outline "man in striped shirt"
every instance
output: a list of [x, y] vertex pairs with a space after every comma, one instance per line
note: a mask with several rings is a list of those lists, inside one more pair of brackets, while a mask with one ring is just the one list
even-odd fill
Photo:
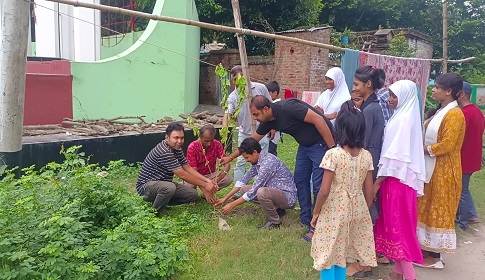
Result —
[[217, 184], [213, 181], [208, 179], [199, 173], [188, 164], [185, 156], [182, 150], [182, 146], [184, 142], [184, 127], [179, 123], [172, 123], [167, 126], [165, 139], [153, 149], [149, 153], [143, 163], [139, 176], [137, 184], [137, 192], [144, 197], [144, 201], [153, 202], [152, 206], [159, 212], [167, 205], [174, 205], [195, 202], [198, 197], [196, 187], [183, 185], [178, 183], [172, 182], [174, 174], [183, 180], [189, 183], [200, 187], [204, 195], [209, 203], [214, 203], [215, 199], [213, 194], [218, 190]]

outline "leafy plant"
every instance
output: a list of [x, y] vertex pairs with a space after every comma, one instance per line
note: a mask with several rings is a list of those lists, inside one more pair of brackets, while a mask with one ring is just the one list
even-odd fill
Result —
[[430, 110], [434, 109], [438, 106], [439, 102], [432, 99], [431, 95], [431, 91], [433, 87], [434, 86], [428, 86], [426, 94], [426, 100], [425, 107], [424, 109], [425, 113], [429, 111]]
[[[231, 118], [228, 119], [228, 125], [223, 127], [220, 131], [221, 138], [221, 142], [226, 146], [227, 140], [231, 138], [229, 134], [232, 130], [228, 127], [234, 127], [238, 116], [240, 111], [241, 106], [246, 100], [246, 86], [247, 84], [245, 78], [241, 75], [237, 77], [235, 81], [238, 95], [237, 98], [237, 103], [235, 111]], [[219, 63], [215, 70], [216, 75], [219, 77], [222, 88], [222, 100], [220, 104], [225, 112], [228, 108], [228, 102], [229, 94], [230, 82], [227, 78], [229, 72]]]
[[199, 216], [184, 214], [174, 219], [156, 218], [153, 209], [138, 196], [129, 191], [124, 185], [111, 183], [139, 170], [136, 168], [123, 165], [122, 161], [110, 162], [106, 169], [94, 164], [89, 164], [83, 153], [78, 153], [80, 146], [74, 146], [60, 151], [67, 158], [62, 164], [50, 163], [37, 172], [33, 166], [23, 169], [21, 179], [15, 179], [12, 170], [7, 170], [0, 186], [0, 279], [167, 279], [178, 270], [184, 269], [188, 255], [185, 238], [202, 225]]

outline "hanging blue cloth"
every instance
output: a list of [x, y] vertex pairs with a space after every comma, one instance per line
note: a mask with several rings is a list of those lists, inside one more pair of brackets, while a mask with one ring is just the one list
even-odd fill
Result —
[[421, 93], [421, 91], [418, 85], [416, 85], [417, 89], [417, 93], [419, 102], [418, 101], [420, 114], [421, 119], [421, 123], [423, 123], [423, 108], [424, 104], [423, 103], [423, 99]]
[[352, 92], [354, 75], [360, 64], [360, 51], [350, 49], [346, 49], [344, 53], [342, 55], [341, 64], [341, 68], [345, 76], [345, 79], [350, 92]]

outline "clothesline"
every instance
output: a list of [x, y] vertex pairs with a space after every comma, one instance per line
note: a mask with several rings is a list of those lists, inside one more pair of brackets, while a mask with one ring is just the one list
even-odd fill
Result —
[[[176, 23], [187, 25], [195, 26], [208, 29], [233, 33], [255, 36], [270, 39], [287, 41], [331, 50], [341, 52], [345, 52], [347, 49], [327, 44], [306, 40], [285, 36], [247, 29], [226, 26], [185, 19], [171, 17], [151, 14], [115, 7], [108, 6], [99, 4], [80, 2], [77, 0], [45, 0], [47, 1], [60, 3], [74, 6], [94, 9], [136, 17], [160, 21]], [[447, 60], [448, 63], [462, 63], [471, 61], [475, 59], [475, 57], [469, 57], [458, 60]], [[430, 59], [430, 63], [442, 63], [444, 59]]]

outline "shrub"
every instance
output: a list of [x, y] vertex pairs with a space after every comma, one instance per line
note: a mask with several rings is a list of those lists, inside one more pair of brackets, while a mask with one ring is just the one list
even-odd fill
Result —
[[39, 171], [35, 171], [33, 166], [22, 170], [24, 174], [18, 179], [14, 178], [12, 171], [7, 171], [4, 178], [0, 183], [0, 270], [0, 279], [166, 279], [185, 266], [188, 255], [185, 236], [202, 225], [200, 217], [185, 213], [176, 219], [156, 218], [153, 209], [137, 195], [132, 193], [123, 184], [115, 184], [125, 173], [136, 172], [136, 168], [124, 166], [122, 161], [112, 162], [104, 170], [108, 172], [106, 176], [99, 176], [103, 170], [98, 165], [88, 164], [83, 153], [77, 153], [80, 146], [61, 151], [67, 159], [61, 164], [50, 163]]

